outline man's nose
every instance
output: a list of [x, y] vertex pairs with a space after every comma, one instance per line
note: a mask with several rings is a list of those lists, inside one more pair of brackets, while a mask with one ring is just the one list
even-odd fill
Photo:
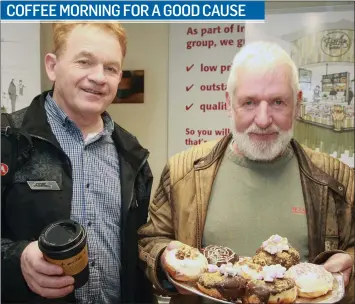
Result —
[[262, 101], [259, 105], [257, 109], [256, 115], [254, 120], [256, 125], [260, 128], [261, 128], [265, 129], [272, 124], [272, 118], [270, 114], [269, 104], [265, 101]]
[[88, 77], [89, 79], [90, 80], [98, 84], [105, 84], [107, 81], [106, 77], [104, 71], [105, 73], [103, 65], [95, 65], [97, 66], [93, 67]]

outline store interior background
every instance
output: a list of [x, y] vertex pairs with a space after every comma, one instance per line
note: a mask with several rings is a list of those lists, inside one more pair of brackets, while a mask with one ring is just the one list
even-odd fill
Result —
[[[154, 176], [153, 191], [157, 185], [159, 177], [168, 157], [168, 65], [169, 43], [169, 24], [130, 24], [124, 24], [128, 37], [128, 46], [127, 55], [123, 65], [126, 70], [145, 70], [145, 102], [142, 104], [116, 104], [110, 106], [109, 112], [115, 121], [130, 132], [137, 136], [142, 145], [148, 148], [151, 154], [149, 160]], [[295, 1], [266, 1], [266, 12], [271, 11], [274, 13], [295, 12], [314, 12], [328, 10], [330, 11], [339, 9], [345, 5], [353, 4], [353, 2], [325, 1], [309, 1], [305, 2]], [[43, 61], [44, 55], [52, 50], [52, 41], [51, 24], [41, 24], [40, 42], [41, 50], [41, 84], [42, 90], [50, 89], [52, 85], [48, 80], [44, 70]], [[324, 73], [321, 70], [319, 74]]]

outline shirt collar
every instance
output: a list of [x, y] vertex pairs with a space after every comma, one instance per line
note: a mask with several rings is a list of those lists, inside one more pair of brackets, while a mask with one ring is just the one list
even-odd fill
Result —
[[69, 121], [70, 120], [66, 113], [59, 107], [50, 94], [51, 93], [48, 93], [46, 98], [45, 107], [47, 114], [48, 114], [59, 123], [65, 126]]
[[[72, 124], [76, 125], [74, 124], [68, 116], [58, 105], [54, 100], [50, 93], [48, 93], [46, 98], [45, 107], [47, 114], [49, 115], [64, 127], [67, 127]], [[106, 111], [101, 115], [103, 120], [104, 126], [104, 133], [107, 134], [112, 134], [112, 133], [114, 129], [114, 122], [109, 114]]]

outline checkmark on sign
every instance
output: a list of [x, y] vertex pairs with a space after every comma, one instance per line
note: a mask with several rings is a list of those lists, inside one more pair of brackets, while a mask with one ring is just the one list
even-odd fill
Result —
[[190, 65], [192, 66], [188, 66], [187, 65], [186, 70], [188, 73], [194, 66], [194, 64]]
[[193, 105], [193, 102], [192, 104], [188, 106], [188, 105], [185, 106], [186, 110], [186, 111], [190, 110]]
[[194, 85], [193, 83], [192, 85], [188, 87], [187, 85], [186, 87], [186, 91], [189, 91]]

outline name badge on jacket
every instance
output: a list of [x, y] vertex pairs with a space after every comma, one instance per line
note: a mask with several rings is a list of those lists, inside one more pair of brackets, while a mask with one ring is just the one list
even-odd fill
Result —
[[27, 182], [29, 186], [32, 190], [44, 190], [55, 191], [60, 190], [59, 186], [56, 181], [27, 181]]

